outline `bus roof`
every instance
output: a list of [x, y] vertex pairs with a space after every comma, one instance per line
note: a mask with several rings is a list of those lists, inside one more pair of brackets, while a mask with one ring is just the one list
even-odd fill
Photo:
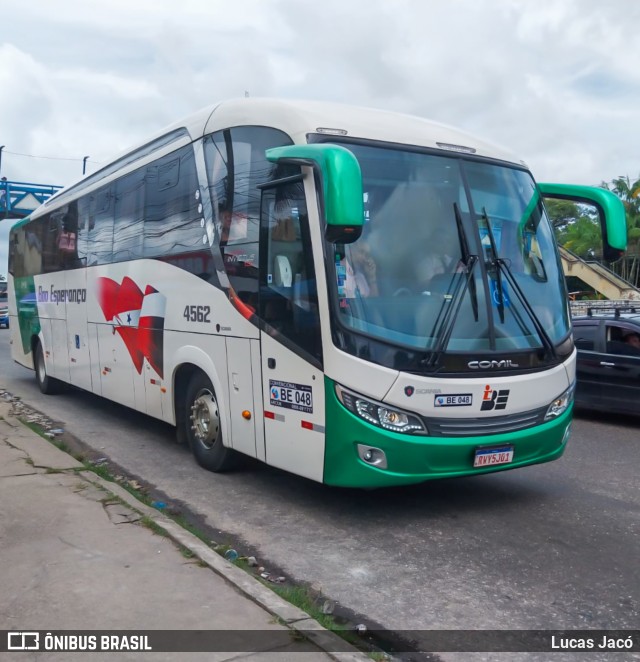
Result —
[[261, 123], [278, 128], [288, 133], [297, 144], [306, 144], [308, 134], [317, 132], [318, 128], [345, 130], [347, 137], [367, 139], [439, 149], [444, 145], [462, 146], [473, 149], [479, 155], [524, 165], [522, 161], [509, 151], [481, 140], [455, 128], [420, 117], [389, 111], [336, 103], [322, 102], [249, 98], [223, 102], [210, 109], [212, 113], [205, 128], [207, 133], [238, 124], [256, 124]]
[[[288, 134], [296, 144], [306, 144], [309, 134], [324, 133], [338, 140], [343, 137], [364, 139], [451, 151], [466, 152], [523, 166], [524, 162], [505, 149], [481, 140], [455, 128], [419, 117], [395, 112], [336, 103], [262, 98], [239, 98], [216, 103], [166, 127], [138, 145], [127, 150], [111, 159], [98, 171], [80, 179], [50, 198], [43, 206], [50, 210], [66, 200], [73, 189], [87, 191], [109, 180], [116, 164], [120, 162], [123, 169], [132, 169], [142, 163], [142, 159], [155, 153], [155, 145], [163, 149], [174, 149], [216, 131], [237, 126], [266, 126], [279, 129]], [[43, 214], [42, 207], [31, 216]]]

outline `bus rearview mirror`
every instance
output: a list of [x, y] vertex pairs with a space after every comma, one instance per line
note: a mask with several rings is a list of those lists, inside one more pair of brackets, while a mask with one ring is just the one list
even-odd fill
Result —
[[325, 236], [328, 241], [335, 243], [351, 243], [360, 237], [363, 225], [364, 215], [362, 176], [359, 164], [354, 154], [345, 147], [331, 144], [314, 144], [310, 145], [295, 145], [266, 149], [266, 157], [270, 162], [306, 166], [311, 166], [316, 174], [320, 189], [321, 212], [325, 222]]
[[544, 198], [567, 200], [579, 204], [590, 204], [596, 208], [600, 221], [604, 259], [608, 261], [614, 261], [620, 258], [627, 247], [626, 213], [622, 201], [612, 192], [602, 188], [586, 186], [549, 183], [538, 183], [539, 190]]

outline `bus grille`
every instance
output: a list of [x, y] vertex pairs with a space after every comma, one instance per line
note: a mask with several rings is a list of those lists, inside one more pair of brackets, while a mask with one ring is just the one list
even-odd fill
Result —
[[527, 412], [488, 418], [456, 419], [436, 418], [425, 419], [431, 437], [458, 437], [481, 436], [511, 432], [526, 429], [543, 423], [547, 408]]

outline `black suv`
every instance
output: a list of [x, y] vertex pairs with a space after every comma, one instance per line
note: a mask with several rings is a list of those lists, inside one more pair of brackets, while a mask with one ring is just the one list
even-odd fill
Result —
[[577, 381], [575, 399], [576, 405], [580, 407], [640, 415], [640, 305], [636, 306], [624, 306], [588, 308], [586, 314], [572, 317], [575, 344], [578, 351], [577, 362]]

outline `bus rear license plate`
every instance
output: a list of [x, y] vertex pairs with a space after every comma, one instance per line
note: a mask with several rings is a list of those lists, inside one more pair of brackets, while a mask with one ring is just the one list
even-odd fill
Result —
[[507, 447], [480, 449], [476, 449], [474, 462], [473, 467], [484, 467], [493, 466], [511, 463], [513, 460], [514, 450], [513, 446], [507, 446]]

